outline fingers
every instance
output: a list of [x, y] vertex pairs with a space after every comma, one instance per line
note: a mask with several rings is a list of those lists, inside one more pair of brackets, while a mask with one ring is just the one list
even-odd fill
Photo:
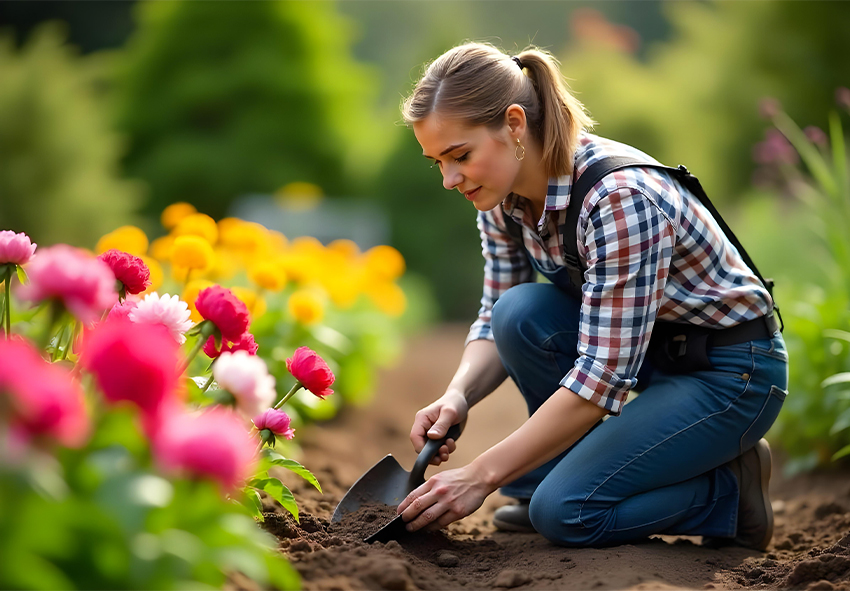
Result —
[[416, 452], [419, 453], [427, 442], [428, 438], [427, 432], [431, 429], [438, 418], [440, 410], [434, 404], [424, 408], [416, 413], [413, 425], [410, 434], [410, 438]]
[[443, 527], [438, 525], [447, 519], [447, 523], [454, 521], [454, 518], [450, 518], [446, 515], [447, 507], [438, 502], [438, 497], [432, 493], [423, 494], [425, 495], [413, 497], [401, 513], [402, 517], [406, 522], [406, 529], [409, 531], [416, 531], [431, 526]]
[[456, 450], [456, 445], [454, 439], [448, 439], [445, 445], [441, 446], [438, 451], [429, 463], [435, 466], [439, 466], [443, 462], [447, 462], [449, 459], [449, 455]]

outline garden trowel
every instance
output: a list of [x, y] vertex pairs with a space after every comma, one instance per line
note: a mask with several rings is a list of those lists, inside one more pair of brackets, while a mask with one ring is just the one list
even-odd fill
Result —
[[[412, 491], [425, 482], [424, 475], [427, 467], [440, 448], [449, 439], [457, 440], [462, 430], [461, 423], [449, 428], [447, 433], [442, 439], [429, 439], [418, 456], [411, 472], [405, 471], [390, 453], [360, 477], [339, 502], [332, 516], [332, 522], [339, 522], [346, 515], [357, 511], [361, 506], [369, 504], [383, 504], [396, 507]], [[388, 541], [406, 533], [405, 524], [401, 516], [397, 516], [375, 533], [364, 540], [369, 543], [376, 541]]]

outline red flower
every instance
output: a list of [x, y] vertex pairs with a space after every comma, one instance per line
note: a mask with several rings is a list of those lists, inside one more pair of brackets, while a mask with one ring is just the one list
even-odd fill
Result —
[[210, 336], [204, 346], [203, 350], [206, 355], [213, 359], [217, 358], [221, 353], [242, 350], [246, 351], [251, 355], [256, 355], [258, 347], [253, 335], [249, 332], [245, 332], [240, 339], [234, 342], [223, 340], [221, 350], [216, 349], [214, 336]]
[[220, 286], [215, 285], [201, 291], [196, 300], [196, 309], [203, 318], [212, 322], [220, 332], [223, 339], [234, 342], [239, 341], [248, 328], [250, 320], [248, 310], [245, 304], [234, 295], [230, 290]]
[[153, 450], [157, 462], [168, 472], [186, 473], [190, 476], [211, 479], [218, 482], [224, 491], [230, 492], [244, 484], [245, 479], [251, 475], [256, 458], [256, 444], [243, 422], [235, 413], [222, 407], [215, 407], [201, 414], [193, 415], [182, 412], [168, 413], [154, 438]]
[[178, 363], [179, 345], [162, 326], [134, 323], [120, 319], [100, 324], [87, 335], [84, 342], [81, 358], [82, 365], [93, 374], [100, 389], [109, 402], [129, 401], [136, 405], [147, 415], [155, 415], [176, 397], [180, 378]]
[[11, 426], [26, 439], [43, 436], [55, 439], [67, 447], [78, 447], [84, 444], [89, 432], [89, 420], [86, 412], [83, 393], [78, 383], [73, 380], [70, 372], [59, 365], [46, 362], [30, 344], [22, 340], [0, 340], [0, 407], [7, 405], [2, 397], [8, 396], [8, 403], [11, 410]]
[[318, 397], [323, 399], [334, 392], [329, 388], [335, 380], [334, 375], [324, 360], [314, 351], [305, 346], [297, 349], [292, 357], [286, 360], [287, 369], [304, 387]]
[[275, 435], [280, 435], [289, 440], [293, 439], [294, 435], [294, 429], [291, 429], [291, 418], [284, 412], [273, 408], [269, 408], [252, 420], [257, 430], [261, 431], [267, 429]]
[[130, 294], [137, 294], [143, 292], [147, 287], [151, 285], [149, 269], [142, 259], [131, 254], [114, 249], [110, 249], [98, 256], [98, 258], [106, 263], [112, 270], [117, 280], [121, 282], [126, 292]]

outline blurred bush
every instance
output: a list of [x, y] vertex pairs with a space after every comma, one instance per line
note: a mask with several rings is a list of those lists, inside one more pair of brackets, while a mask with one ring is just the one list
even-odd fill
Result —
[[748, 189], [753, 168], [750, 151], [763, 132], [756, 116], [760, 97], [777, 96], [794, 119], [826, 126], [824, 114], [834, 88], [850, 80], [850, 36], [845, 23], [850, 22], [850, 3], [809, 2], [678, 2], [663, 4], [673, 31], [673, 39], [649, 47], [645, 63], [637, 58], [633, 32], [605, 21], [598, 13], [576, 10], [572, 22], [574, 43], [562, 56], [563, 70], [599, 124], [598, 134], [631, 144], [672, 165], [685, 163], [701, 180], [715, 202], [728, 201]]
[[26, 232], [38, 243], [68, 242], [91, 247], [101, 234], [128, 220], [141, 201], [142, 186], [119, 178], [118, 163], [124, 144], [116, 133], [110, 128], [104, 99], [94, 83], [101, 68], [100, 62], [91, 58], [81, 58], [65, 43], [66, 35], [63, 27], [53, 22], [38, 27], [18, 52], [14, 40], [8, 33], [0, 33], [0, 226]]
[[152, 198], [145, 211], [154, 216], [171, 202], [188, 201], [217, 218], [225, 215], [229, 201], [244, 193], [271, 193], [292, 180], [319, 183], [330, 195], [349, 195], [358, 191], [378, 162], [369, 152], [381, 127], [372, 124], [370, 90], [376, 86], [372, 72], [352, 59], [349, 50], [352, 30], [330, 2], [147, 2], [137, 4], [138, 28], [118, 57], [115, 84], [118, 126], [131, 137], [131, 146], [125, 161], [127, 173], [150, 183]]

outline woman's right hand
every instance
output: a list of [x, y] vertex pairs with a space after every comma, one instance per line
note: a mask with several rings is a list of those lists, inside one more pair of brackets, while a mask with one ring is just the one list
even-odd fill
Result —
[[[449, 391], [434, 403], [427, 406], [416, 413], [410, 436], [414, 449], [418, 453], [423, 449], [428, 439], [439, 439], [443, 437], [451, 426], [466, 421], [469, 408], [466, 398], [458, 392]], [[429, 464], [437, 466], [449, 459], [449, 455], [456, 450], [455, 439], [448, 439], [445, 445], [441, 446], [437, 453]]]

